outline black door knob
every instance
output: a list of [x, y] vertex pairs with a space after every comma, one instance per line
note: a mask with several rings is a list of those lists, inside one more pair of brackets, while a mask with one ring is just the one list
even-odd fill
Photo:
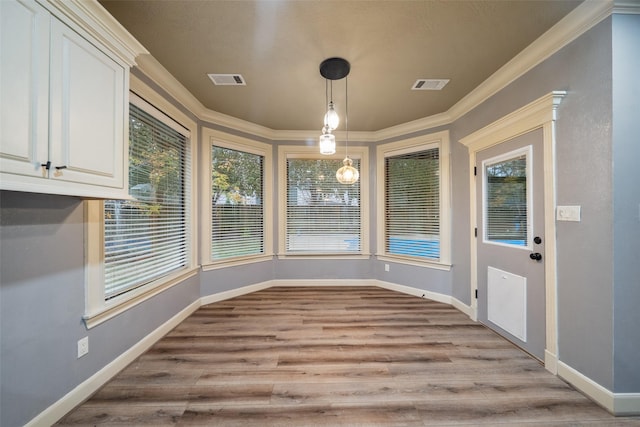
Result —
[[541, 254], [536, 252], [537, 253], [531, 253], [530, 256], [531, 259], [536, 261], [540, 261], [542, 259], [542, 255]]

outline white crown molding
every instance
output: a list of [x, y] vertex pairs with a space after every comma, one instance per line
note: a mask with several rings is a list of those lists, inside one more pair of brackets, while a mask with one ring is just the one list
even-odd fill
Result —
[[640, 1], [636, 0], [623, 0], [625, 1], [615, 0], [612, 13], [617, 14], [640, 14]]
[[104, 45], [112, 52], [128, 65], [132, 66], [136, 64], [136, 58], [140, 55], [149, 53], [144, 46], [137, 41], [125, 28], [96, 1], [76, 0], [46, 0], [45, 6], [51, 6], [56, 12], [60, 12], [66, 17]]
[[613, 4], [611, 1], [587, 0], [569, 14], [522, 51], [456, 104], [448, 111], [453, 122], [479, 105], [552, 55], [571, 42], [611, 14]]
[[193, 114], [201, 121], [203, 116], [208, 111], [192, 93], [190, 92], [172, 75], [150, 54], [143, 54], [137, 58], [137, 67], [141, 72]]
[[[609, 0], [586, 0], [540, 37], [453, 106], [448, 111], [395, 126], [373, 132], [349, 132], [350, 141], [359, 142], [377, 142], [399, 137], [452, 123], [482, 103], [594, 26], [613, 13], [640, 13], [640, 6], [636, 0], [627, 0], [616, 2]], [[207, 109], [160, 64], [145, 51], [138, 59], [139, 69], [176, 100], [182, 104], [202, 121], [274, 141], [311, 141], [317, 138], [318, 131], [305, 131], [275, 130]], [[106, 27], [120, 26], [110, 15]], [[56, 4], [66, 4], [61, 0], [47, 0]], [[72, 0], [72, 4], [86, 4], [81, 0]], [[91, 9], [103, 9], [98, 5]]]
[[437, 114], [402, 124], [384, 129], [374, 132], [374, 141], [377, 142], [399, 137], [445, 125], [452, 123], [453, 121], [450, 111]]
[[529, 131], [537, 127], [541, 126], [541, 123], [552, 121], [556, 119], [557, 109], [562, 99], [566, 95], [566, 91], [553, 91], [546, 95], [486, 126], [461, 139], [460, 143], [468, 148], [470, 152], [478, 151]]

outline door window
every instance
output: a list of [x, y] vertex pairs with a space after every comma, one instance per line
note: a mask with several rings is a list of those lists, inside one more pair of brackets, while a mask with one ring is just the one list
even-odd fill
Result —
[[528, 248], [530, 244], [531, 207], [530, 203], [531, 186], [529, 175], [531, 154], [530, 146], [495, 158], [489, 159], [483, 162], [484, 196], [484, 242], [488, 243]]

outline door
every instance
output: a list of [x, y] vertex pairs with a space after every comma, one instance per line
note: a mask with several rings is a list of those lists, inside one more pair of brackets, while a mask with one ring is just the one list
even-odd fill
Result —
[[41, 166], [48, 161], [49, 56], [49, 28], [50, 16], [48, 11], [34, 1], [8, 1], [0, 0], [0, 163], [0, 171], [23, 176], [47, 177], [46, 169]]
[[544, 232], [543, 135], [542, 129], [537, 129], [478, 152], [476, 156], [477, 236], [478, 320], [540, 360], [544, 360], [546, 337], [545, 310]]
[[58, 180], [107, 187], [124, 188], [125, 154], [125, 127], [128, 123], [125, 113], [125, 71], [124, 67], [60, 21], [53, 19], [51, 25], [51, 110], [50, 142], [51, 178]]

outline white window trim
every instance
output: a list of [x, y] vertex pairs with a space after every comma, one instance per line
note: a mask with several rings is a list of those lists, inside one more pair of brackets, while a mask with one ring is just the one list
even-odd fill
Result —
[[[202, 131], [203, 141], [201, 153], [202, 182], [201, 200], [206, 201], [201, 204], [201, 224], [202, 236], [207, 236], [201, 239], [201, 264], [204, 271], [258, 262], [270, 261], [273, 257], [273, 147], [268, 144], [207, 128]], [[264, 156], [263, 173], [263, 188], [264, 232], [263, 236], [265, 253], [261, 255], [251, 255], [244, 257], [237, 257], [227, 260], [211, 260], [211, 223], [212, 209], [210, 201], [212, 196], [211, 183], [211, 166], [212, 145]]]
[[287, 158], [312, 159], [343, 160], [345, 151], [341, 150], [333, 155], [323, 155], [319, 153], [317, 146], [303, 146], [281, 145], [278, 149], [278, 222], [279, 234], [278, 259], [294, 258], [299, 259], [366, 259], [370, 258], [369, 237], [369, 184], [368, 173], [369, 169], [368, 156], [368, 147], [357, 146], [355, 147], [349, 146], [348, 152], [350, 158], [360, 160], [360, 199], [361, 252], [352, 254], [333, 254], [329, 253], [323, 254], [307, 254], [287, 253], [286, 248], [287, 213], [286, 197], [287, 191]]
[[[378, 145], [376, 153], [377, 165], [377, 249], [376, 255], [377, 259], [449, 271], [451, 267], [451, 182], [450, 171], [450, 143], [449, 130], [434, 133], [389, 143]], [[440, 261], [428, 260], [423, 261], [412, 257], [405, 257], [398, 255], [387, 254], [385, 250], [385, 182], [385, 158], [392, 156], [431, 149], [439, 147], [440, 176]]]
[[[197, 171], [196, 156], [197, 124], [180, 110], [138, 80], [132, 77], [130, 88], [141, 96], [130, 93], [130, 102], [138, 105], [139, 102], [147, 103], [141, 97], [186, 128], [179, 131], [188, 133], [188, 151], [191, 164], [191, 176], [185, 177], [187, 188], [191, 196], [191, 206], [187, 207], [189, 217], [189, 225], [186, 231], [189, 246], [187, 250], [187, 267], [132, 290], [105, 302], [104, 267], [104, 202], [100, 200], [88, 200], [84, 201], [85, 215], [85, 313], [83, 317], [86, 327], [90, 329], [118, 315], [198, 273], [196, 262], [197, 246], [194, 238], [196, 227], [196, 181]], [[127, 128], [125, 154], [128, 160], [128, 125]]]

